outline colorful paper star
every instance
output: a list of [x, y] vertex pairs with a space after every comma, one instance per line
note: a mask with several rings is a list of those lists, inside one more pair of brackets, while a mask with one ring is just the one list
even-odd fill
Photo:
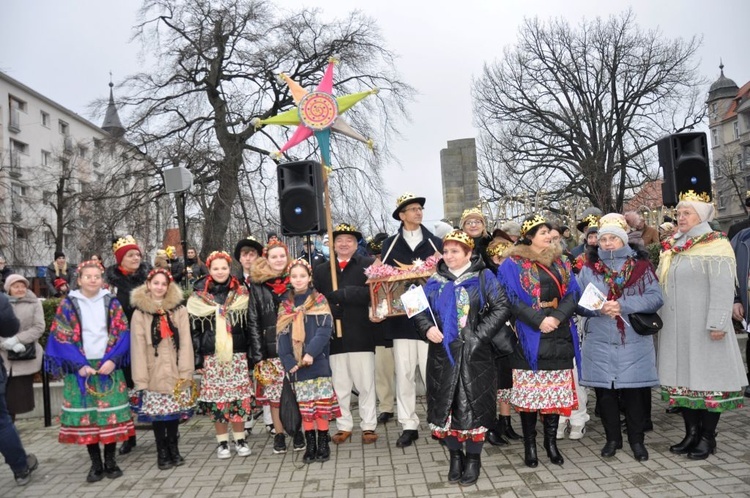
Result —
[[330, 132], [334, 131], [350, 137], [365, 143], [372, 148], [372, 141], [364, 137], [350, 126], [341, 115], [367, 96], [377, 93], [377, 89], [336, 97], [332, 96], [333, 82], [333, 68], [337, 61], [332, 58], [329, 62], [323, 77], [314, 92], [309, 92], [283, 72], [280, 76], [290, 88], [296, 107], [275, 116], [261, 120], [256, 118], [254, 124], [257, 128], [266, 124], [285, 125], [298, 125], [292, 136], [281, 149], [272, 155], [279, 157], [286, 151], [313, 135], [317, 138], [323, 164], [331, 166], [330, 151]]

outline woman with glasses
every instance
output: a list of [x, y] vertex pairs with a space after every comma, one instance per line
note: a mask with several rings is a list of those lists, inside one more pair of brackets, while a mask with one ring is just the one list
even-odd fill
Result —
[[658, 373], [662, 391], [662, 398], [673, 407], [680, 407], [685, 422], [685, 436], [682, 441], [670, 447], [670, 451], [697, 460], [704, 459], [716, 451], [716, 429], [722, 412], [741, 407], [743, 403], [743, 386], [747, 384], [743, 363], [734, 333], [731, 319], [734, 297], [736, 270], [735, 256], [728, 239], [720, 232], [714, 232], [709, 225], [714, 215], [714, 208], [707, 194], [689, 191], [681, 196], [677, 208], [677, 231], [672, 238], [664, 242], [657, 273], [664, 292], [664, 305], [660, 312], [664, 324], [659, 334], [659, 352]]

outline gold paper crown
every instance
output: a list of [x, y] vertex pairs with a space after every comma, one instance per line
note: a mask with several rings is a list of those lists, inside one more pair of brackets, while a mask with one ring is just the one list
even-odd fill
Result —
[[709, 196], [707, 193], [703, 192], [699, 194], [692, 190], [688, 190], [688, 191], [679, 195], [679, 201], [686, 201], [710, 203], [711, 201]]
[[494, 241], [490, 242], [487, 250], [487, 254], [491, 257], [495, 257], [496, 256], [500, 257], [506, 249], [512, 245], [509, 241], [501, 240], [497, 239]]
[[598, 223], [600, 219], [600, 217], [596, 215], [592, 214], [591, 214], [583, 218], [582, 222], [586, 224], [587, 227], [598, 226]]
[[484, 216], [480, 209], [477, 207], [473, 208], [472, 208], [464, 210], [461, 216], [462, 220], [467, 218], [468, 216], [475, 215], [479, 216], [484, 219]]
[[170, 259], [174, 259], [176, 255], [176, 249], [174, 246], [170, 245], [165, 248], [167, 257]]
[[409, 199], [415, 199], [418, 197], [414, 194], [409, 192], [407, 192], [403, 194], [396, 200], [396, 205], [399, 206], [404, 202], [408, 200]]
[[446, 235], [443, 239], [443, 243], [450, 241], [458, 242], [467, 246], [473, 250], [474, 248], [474, 241], [469, 235], [464, 232], [460, 230], [453, 230]]
[[615, 226], [621, 228], [627, 232], [628, 228], [629, 228], [627, 223], [624, 218], [613, 216], [611, 217], [603, 217], [599, 220], [598, 225], [599, 228], [602, 228], [606, 226]]
[[358, 232], [356, 228], [352, 225], [350, 225], [345, 223], [341, 223], [337, 225], [333, 231], [338, 232]]
[[125, 246], [132, 245], [137, 245], [136, 240], [130, 234], [125, 236], [121, 237], [114, 242], [112, 246], [112, 250], [116, 253], [120, 249]]
[[523, 237], [533, 228], [538, 225], [546, 223], [546, 219], [537, 213], [533, 218], [528, 220], [524, 221], [521, 227], [520, 236]]

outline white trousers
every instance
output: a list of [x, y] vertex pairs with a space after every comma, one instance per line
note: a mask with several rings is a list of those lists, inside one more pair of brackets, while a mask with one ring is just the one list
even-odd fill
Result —
[[393, 339], [393, 345], [396, 379], [396, 389], [398, 420], [404, 430], [418, 430], [419, 424], [419, 419], [416, 413], [416, 369], [419, 368], [422, 379], [426, 379], [426, 369], [428, 349], [428, 344], [422, 340], [402, 339]]
[[559, 423], [560, 426], [564, 425], [565, 421], [569, 420], [571, 425], [580, 426], [584, 426], [589, 421], [590, 417], [587, 412], [587, 401], [588, 395], [587, 388], [579, 383], [578, 375], [578, 371], [575, 365], [575, 359], [574, 361], [573, 375], [576, 388], [576, 392], [578, 399], [578, 408], [572, 411], [570, 417], [560, 416]]
[[375, 430], [377, 425], [375, 378], [375, 352], [356, 352], [330, 355], [330, 365], [332, 372], [332, 383], [337, 396], [341, 412], [341, 416], [336, 419], [337, 430], [346, 431], [353, 431], [353, 419], [350, 406], [353, 386], [359, 392], [358, 398], [359, 412], [361, 420], [360, 427], [363, 431], [368, 430]]
[[375, 357], [375, 381], [379, 412], [381, 413], [385, 412], [394, 413], [395, 389], [395, 370], [393, 348], [387, 348], [383, 346], [376, 346]]

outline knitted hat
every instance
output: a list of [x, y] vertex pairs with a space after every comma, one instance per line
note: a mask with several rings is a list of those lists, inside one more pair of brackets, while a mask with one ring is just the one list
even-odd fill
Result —
[[135, 239], [130, 235], [125, 235], [127, 236], [120, 237], [114, 240], [112, 246], [113, 251], [117, 264], [120, 265], [126, 253], [131, 250], [136, 250], [142, 254], [140, 248], [137, 244]]
[[606, 234], [614, 235], [622, 240], [624, 245], [628, 245], [628, 228], [629, 228], [623, 215], [618, 213], [608, 213], [599, 220], [598, 236], [600, 237]]
[[61, 251], [55, 251], [54, 255], [54, 259], [57, 259], [61, 257], [65, 257], [65, 254]]
[[520, 237], [521, 227], [519, 223], [512, 221], [507, 221], [501, 225], [500, 229], [508, 235], [516, 237]]
[[482, 212], [481, 212], [479, 208], [472, 208], [463, 211], [459, 224], [460, 229], [464, 229], [464, 225], [468, 220], [473, 219], [481, 221], [486, 226], [486, 221], [484, 216]]
[[68, 282], [63, 278], [58, 278], [54, 280], [54, 286], [56, 290], [60, 291], [63, 287], [68, 285]]
[[446, 235], [453, 230], [452, 226], [446, 222], [442, 221], [437, 221], [434, 225], [434, 230], [433, 232], [435, 236], [442, 239]]
[[10, 288], [13, 284], [19, 282], [23, 282], [26, 286], [28, 290], [29, 284], [27, 279], [21, 275], [17, 274], [11, 274], [5, 279], [4, 288], [6, 293], [10, 293]]

